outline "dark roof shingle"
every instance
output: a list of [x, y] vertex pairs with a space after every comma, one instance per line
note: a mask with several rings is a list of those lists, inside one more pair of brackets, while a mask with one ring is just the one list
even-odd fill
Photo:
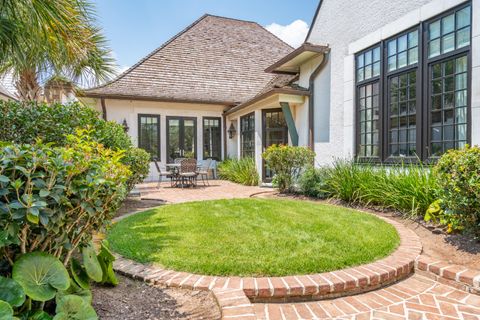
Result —
[[205, 15], [117, 78], [102, 86], [84, 91], [86, 96], [109, 97], [118, 97], [173, 101], [185, 101], [228, 104], [235, 104], [246, 101], [256, 95], [270, 83], [276, 76], [263, 72], [266, 68], [293, 50], [290, 46], [265, 29], [257, 23], [209, 15]]

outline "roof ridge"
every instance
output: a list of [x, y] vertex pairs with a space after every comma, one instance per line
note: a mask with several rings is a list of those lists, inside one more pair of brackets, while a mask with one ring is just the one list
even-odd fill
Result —
[[99, 89], [107, 86], [113, 83], [118, 81], [124, 77], [140, 65], [164, 48], [196, 25], [201, 21], [210, 16], [212, 16], [208, 14], [204, 14], [199, 18], [179, 32], [148, 54], [141, 59], [136, 63], [115, 78], [101, 85], [91, 88], [86, 89], [85, 92], [92, 90]]

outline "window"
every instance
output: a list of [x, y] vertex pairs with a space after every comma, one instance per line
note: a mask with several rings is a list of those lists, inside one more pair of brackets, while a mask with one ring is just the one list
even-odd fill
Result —
[[369, 84], [358, 87], [359, 92], [358, 92], [360, 111], [360, 147], [358, 153], [360, 157], [379, 157], [379, 81]]
[[221, 118], [215, 118], [203, 117], [203, 159], [211, 158], [216, 160], [220, 160], [221, 156]]
[[408, 33], [394, 39], [388, 41], [387, 48], [387, 55], [388, 71], [393, 71], [414, 64], [418, 63], [418, 29]]
[[467, 88], [467, 56], [460, 57], [433, 64], [430, 68], [430, 88], [431, 96], [429, 100], [430, 108], [430, 146], [431, 156], [439, 156], [449, 149], [464, 147], [467, 142], [467, 99], [468, 95]]
[[428, 27], [428, 57], [432, 58], [455, 50], [470, 45], [470, 32], [471, 10], [471, 6], [469, 5], [445, 16], [430, 23]]
[[356, 68], [357, 142], [356, 152], [359, 159], [391, 162], [404, 159], [428, 161], [436, 159], [449, 149], [465, 147], [469, 140], [469, 71], [471, 26], [471, 4], [465, 4], [390, 38], [367, 50], [360, 52], [356, 55]]
[[416, 93], [416, 70], [391, 77], [389, 81], [389, 135], [388, 139], [389, 143], [389, 157], [415, 157], [417, 153], [416, 150], [416, 116], [417, 112]]
[[138, 146], [146, 151], [150, 154], [152, 158], [160, 158], [160, 115], [150, 115], [138, 114]]
[[240, 118], [241, 140], [241, 158], [248, 157], [255, 157], [255, 116], [253, 112]]
[[363, 81], [380, 75], [380, 59], [381, 61], [380, 52], [380, 47], [377, 47], [366, 51], [361, 54], [357, 55], [357, 81]]

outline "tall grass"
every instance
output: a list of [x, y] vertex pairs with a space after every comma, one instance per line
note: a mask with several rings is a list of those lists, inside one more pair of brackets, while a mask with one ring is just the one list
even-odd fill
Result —
[[219, 164], [218, 167], [219, 177], [222, 179], [249, 186], [255, 186], [259, 185], [259, 174], [256, 168], [255, 162], [253, 158], [243, 158], [238, 160], [236, 159], [228, 159]]
[[[436, 200], [437, 183], [430, 169], [419, 164], [406, 164], [398, 166], [389, 166], [360, 164], [346, 160], [337, 160], [332, 167], [317, 169], [317, 179], [321, 179], [317, 194], [322, 194], [328, 197], [336, 198], [349, 203], [382, 208], [398, 211], [412, 216], [423, 215], [430, 204]], [[303, 192], [307, 194], [306, 190], [302, 188]]]

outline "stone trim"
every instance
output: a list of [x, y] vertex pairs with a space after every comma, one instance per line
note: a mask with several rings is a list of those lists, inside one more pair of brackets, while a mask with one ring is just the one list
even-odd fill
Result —
[[444, 261], [436, 260], [423, 255], [418, 257], [415, 263], [416, 272], [437, 281], [454, 287], [464, 291], [476, 294], [480, 294], [480, 271], [466, 268], [462, 266], [447, 263]]
[[144, 265], [119, 256], [114, 265], [115, 270], [128, 276], [158, 285], [162, 285], [170, 287], [178, 287], [197, 290], [210, 290], [214, 292], [222, 292], [226, 290], [242, 291], [250, 302], [282, 302], [320, 300], [345, 296], [372, 291], [406, 278], [414, 272], [414, 265], [422, 250], [421, 242], [416, 234], [399, 223], [384, 217], [378, 216], [395, 227], [400, 237], [400, 245], [390, 256], [365, 265], [318, 274], [275, 277], [221, 277], [200, 275], [163, 269], [152, 265]]

